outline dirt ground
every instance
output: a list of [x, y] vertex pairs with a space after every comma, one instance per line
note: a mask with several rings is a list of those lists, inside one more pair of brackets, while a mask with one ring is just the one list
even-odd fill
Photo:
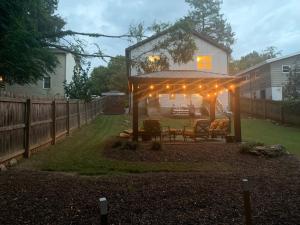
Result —
[[148, 151], [135, 153], [106, 152], [106, 157], [131, 161], [140, 161], [161, 162], [165, 161], [184, 162], [220, 161], [232, 165], [233, 170], [216, 172], [157, 173], [135, 174], [112, 176], [84, 177], [71, 174], [13, 169], [0, 174], [0, 224], [44, 224], [58, 225], [63, 224], [100, 224], [100, 211], [97, 198], [105, 196], [109, 202], [109, 218], [110, 224], [155, 224], [159, 225], [180, 224], [184, 225], [201, 224], [226, 224], [230, 225], [243, 224], [243, 206], [241, 184], [241, 178], [248, 178], [251, 182], [251, 192], [254, 224], [300, 225], [300, 162], [295, 156], [286, 156], [274, 159], [259, 158], [254, 156], [239, 154], [237, 145], [226, 145], [219, 143], [209, 143], [211, 144], [187, 145], [165, 145], [163, 151], [159, 152]]

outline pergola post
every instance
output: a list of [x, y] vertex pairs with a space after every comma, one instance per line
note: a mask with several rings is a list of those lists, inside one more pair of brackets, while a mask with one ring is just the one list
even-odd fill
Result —
[[139, 121], [138, 116], [139, 116], [138, 109], [139, 98], [138, 97], [138, 89], [136, 84], [133, 85], [132, 95], [133, 93], [132, 115], [132, 120], [133, 136], [132, 140], [134, 141], [138, 141], [138, 126], [139, 128], [138, 121]]
[[234, 103], [233, 106], [234, 126], [234, 130], [235, 138], [236, 142], [240, 142], [242, 141], [241, 130], [241, 124], [240, 107], [240, 88], [238, 87], [236, 87], [233, 94], [233, 99]]
[[210, 120], [212, 123], [215, 119], [216, 115], [215, 110], [216, 112], [216, 99], [217, 99], [216, 97], [212, 97], [212, 99], [210, 101]]

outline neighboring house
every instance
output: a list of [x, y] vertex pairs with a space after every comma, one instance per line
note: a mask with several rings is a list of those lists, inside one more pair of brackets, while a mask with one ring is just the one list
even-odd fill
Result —
[[9, 86], [10, 85], [6, 85], [5, 90], [9, 92], [15, 93], [17, 95], [33, 96], [46, 97], [64, 97], [65, 95], [64, 87], [63, 85], [65, 80], [68, 84], [72, 80], [74, 65], [75, 67], [75, 60], [72, 54], [58, 49], [53, 49], [54, 52], [59, 62], [56, 67], [54, 73], [50, 74], [43, 79], [36, 82], [36, 84], [17, 85], [17, 84]]
[[[174, 63], [171, 57], [165, 52], [169, 60], [169, 70], [160, 73], [164, 75], [180, 77], [203, 75], [207, 76], [220, 75], [228, 75], [228, 61], [230, 53], [230, 50], [204, 35], [196, 32], [192, 32], [193, 37], [196, 45], [196, 49], [192, 60], [185, 64], [180, 64]], [[190, 95], [172, 93], [168, 94], [159, 94], [158, 99], [161, 112], [165, 109], [167, 110], [173, 107], [186, 107], [192, 104], [195, 108], [199, 108], [203, 102], [203, 98], [197, 93]], [[160, 52], [154, 51], [156, 52], [151, 51], [154, 45], [163, 40], [170, 33], [167, 31], [155, 35], [136, 44], [127, 48], [126, 51], [126, 57], [130, 59], [134, 59], [141, 55], [146, 56], [150, 60], [159, 58]], [[144, 73], [135, 66], [130, 66], [128, 69], [128, 76], [137, 76]], [[225, 109], [228, 105], [228, 92], [225, 92], [217, 98], [222, 102]], [[140, 102], [140, 107], [143, 107], [144, 102]]]
[[290, 70], [295, 64], [300, 63], [300, 52], [295, 53], [281, 57], [270, 59], [249, 68], [235, 75], [244, 77], [244, 81], [241, 87], [241, 96], [254, 99], [264, 99], [277, 101], [281, 101], [283, 98], [283, 91], [285, 84], [287, 80], [287, 75], [289, 74]]

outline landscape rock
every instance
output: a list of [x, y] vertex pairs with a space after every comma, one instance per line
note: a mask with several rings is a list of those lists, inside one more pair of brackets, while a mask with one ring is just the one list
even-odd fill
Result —
[[9, 162], [10, 167], [11, 166], [15, 166], [17, 164], [17, 160], [15, 159], [11, 159]]
[[4, 164], [0, 164], [0, 172], [2, 172], [7, 171], [7, 169], [5, 165]]
[[273, 158], [273, 157], [277, 157], [288, 154], [288, 153], [285, 148], [285, 147], [279, 144], [275, 144], [277, 145], [262, 146], [258, 146], [252, 147], [254, 148], [250, 150], [250, 153], [257, 155], [261, 155]]

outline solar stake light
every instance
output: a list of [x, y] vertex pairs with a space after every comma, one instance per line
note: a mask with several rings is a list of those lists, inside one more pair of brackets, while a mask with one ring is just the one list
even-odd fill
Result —
[[245, 221], [245, 225], [252, 225], [252, 214], [251, 210], [250, 193], [250, 187], [248, 179], [242, 179], [242, 183], [243, 195], [244, 203]]
[[108, 225], [108, 203], [106, 198], [104, 197], [103, 197], [99, 199], [100, 205], [101, 222], [101, 225]]

